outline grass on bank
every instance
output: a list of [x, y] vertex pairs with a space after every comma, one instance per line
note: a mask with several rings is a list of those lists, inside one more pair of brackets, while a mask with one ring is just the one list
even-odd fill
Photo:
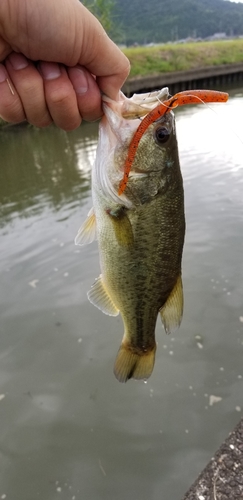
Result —
[[165, 72], [184, 71], [208, 66], [237, 63], [243, 62], [243, 39], [237, 39], [235, 40], [224, 40], [212, 42], [199, 42], [180, 44], [166, 44], [150, 47], [138, 47], [128, 48], [123, 50], [131, 62], [131, 70], [129, 78], [144, 76], [150, 76]]

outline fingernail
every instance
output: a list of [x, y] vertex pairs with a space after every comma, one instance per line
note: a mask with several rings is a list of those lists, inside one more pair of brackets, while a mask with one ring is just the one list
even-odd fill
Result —
[[40, 65], [39, 65], [42, 76], [47, 80], [52, 80], [57, 78], [61, 76], [61, 71], [59, 66], [57, 63], [47, 62], [40, 62]]
[[16, 53], [11, 53], [8, 58], [12, 66], [15, 70], [20, 70], [26, 68], [28, 65], [29, 64], [27, 59], [22, 54]]
[[1, 63], [0, 65], [0, 83], [1, 83], [7, 80], [7, 74], [5, 69], [3, 65]]
[[74, 89], [77, 94], [84, 94], [87, 92], [88, 88], [88, 82], [87, 77], [85, 73], [82, 69], [77, 67], [74, 67], [69, 69], [69, 75], [73, 85]]

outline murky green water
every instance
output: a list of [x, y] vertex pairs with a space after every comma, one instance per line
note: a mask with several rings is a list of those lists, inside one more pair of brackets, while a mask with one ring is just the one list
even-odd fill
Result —
[[10, 500], [115, 500], [179, 500], [229, 432], [239, 420], [243, 410], [243, 136], [242, 130], [243, 90], [238, 89], [227, 104], [208, 107], [187, 107], [177, 111], [177, 127], [182, 170], [185, 184], [187, 231], [183, 262], [185, 310], [181, 329], [172, 337], [166, 337], [159, 321], [157, 328], [158, 347], [154, 372], [147, 384], [131, 381], [124, 385], [117, 382], [112, 373], [113, 364], [123, 331], [121, 318], [108, 318], [88, 302], [86, 292], [100, 272], [96, 242], [84, 248], [75, 247], [73, 240], [91, 205], [90, 174], [97, 141], [97, 125], [83, 125], [80, 130], [67, 134], [53, 128], [46, 130], [19, 129], [0, 132], [0, 311], [0, 498]]

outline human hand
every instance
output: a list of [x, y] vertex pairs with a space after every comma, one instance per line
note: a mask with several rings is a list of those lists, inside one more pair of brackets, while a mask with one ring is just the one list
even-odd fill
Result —
[[47, 126], [53, 122], [65, 131], [77, 128], [83, 119], [91, 121], [98, 119], [102, 115], [101, 102], [101, 91], [113, 99], [116, 99], [118, 92], [129, 73], [129, 62], [116, 45], [111, 41], [98, 21], [78, 0], [9, 0], [0, 0], [0, 116], [7, 121], [17, 123], [25, 120], [39, 127]]

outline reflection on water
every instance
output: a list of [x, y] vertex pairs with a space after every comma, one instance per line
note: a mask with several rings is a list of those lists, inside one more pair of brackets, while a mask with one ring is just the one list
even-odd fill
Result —
[[57, 210], [61, 209], [66, 203], [73, 202], [77, 204], [81, 202], [90, 188], [90, 171], [94, 158], [97, 139], [97, 126], [92, 126], [85, 124], [80, 130], [67, 134], [53, 127], [47, 130], [41, 130], [29, 128], [20, 128], [13, 131], [10, 126], [0, 134], [1, 165], [0, 174], [0, 196], [1, 204], [0, 221], [1, 225], [9, 221], [14, 214], [20, 217], [40, 213], [44, 206], [53, 206]]
[[[87, 302], [86, 292], [100, 271], [96, 243], [83, 248], [74, 247], [73, 239], [91, 204], [90, 175], [97, 139], [97, 124], [85, 124], [77, 131], [67, 134], [54, 128], [46, 130], [10, 129], [0, 132], [1, 167], [0, 172], [0, 232], [1, 242], [0, 265], [0, 303], [1, 317], [0, 340], [0, 498], [24, 500], [82, 499], [123, 500], [127, 497], [142, 500], [179, 500], [242, 414], [243, 352], [242, 220], [243, 154], [242, 120], [243, 98], [240, 89], [227, 104], [218, 106], [181, 108], [177, 112], [177, 129], [182, 170], [185, 186], [187, 232], [183, 263], [185, 311], [180, 331], [172, 337], [166, 337], [159, 322], [156, 333], [158, 342], [157, 360], [153, 374], [147, 384], [131, 381], [125, 385], [119, 384], [112, 373], [114, 359], [121, 340], [123, 327], [121, 319], [107, 317]], [[220, 398], [212, 406], [212, 395]]]

